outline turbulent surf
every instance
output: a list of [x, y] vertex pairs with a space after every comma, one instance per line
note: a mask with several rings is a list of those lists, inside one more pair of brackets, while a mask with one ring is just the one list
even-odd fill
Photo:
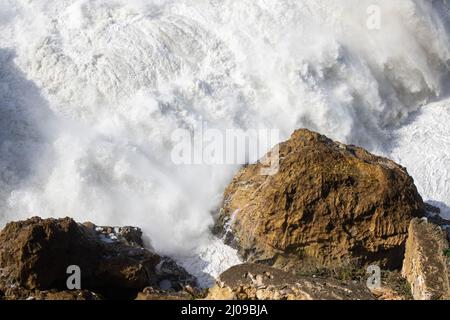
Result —
[[[237, 165], [175, 165], [170, 158], [172, 146], [171, 133], [178, 128], [196, 129], [204, 125], [220, 129], [276, 128], [280, 131], [280, 140], [287, 139], [294, 129], [304, 127], [318, 131], [334, 139], [363, 146], [373, 152], [390, 157], [408, 167], [425, 199], [440, 207], [443, 215], [450, 215], [450, 142], [448, 94], [450, 15], [446, 1], [391, 0], [271, 0], [130, 1], [120, 0], [2, 0], [0, 7], [0, 224], [32, 216], [68, 216], [105, 225], [137, 225], [143, 228], [148, 241], [159, 252], [178, 257], [182, 264], [197, 274], [216, 274], [239, 261], [236, 252], [211, 236], [210, 228], [224, 188], [238, 169]], [[380, 26], [371, 28], [368, 21], [375, 12], [367, 9], [374, 6], [380, 10]]]

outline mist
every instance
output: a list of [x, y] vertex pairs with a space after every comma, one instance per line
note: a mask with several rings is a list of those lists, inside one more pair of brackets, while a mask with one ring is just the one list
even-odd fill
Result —
[[[360, 145], [376, 153], [389, 155], [393, 129], [400, 127], [422, 106], [446, 94], [449, 53], [448, 11], [441, 10], [444, 2], [411, 0], [249, 1], [131, 1], [7, 0], [0, 5], [0, 170], [0, 224], [37, 215], [44, 217], [72, 216], [79, 221], [90, 221], [102, 225], [136, 225], [144, 230], [148, 243], [159, 252], [170, 255], [188, 255], [211, 241], [210, 229], [224, 189], [239, 165], [175, 165], [170, 157], [173, 144], [170, 137], [178, 127], [193, 130], [204, 124], [221, 130], [263, 128], [280, 130], [280, 140], [287, 139], [294, 129], [304, 127], [318, 131], [342, 142]], [[381, 11], [381, 28], [372, 30], [367, 27], [369, 5], [378, 5]]]

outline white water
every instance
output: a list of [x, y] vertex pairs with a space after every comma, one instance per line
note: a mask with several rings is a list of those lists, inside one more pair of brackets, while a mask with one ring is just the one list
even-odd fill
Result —
[[450, 100], [446, 100], [439, 102], [430, 104], [424, 107], [418, 112], [412, 116], [410, 121], [394, 132], [396, 138], [390, 155], [392, 159], [407, 167], [409, 172], [414, 178], [419, 191], [423, 197], [425, 201], [440, 208], [441, 214], [444, 218], [450, 219], [450, 138]]
[[[284, 140], [296, 128], [307, 127], [344, 142], [362, 145], [372, 151], [392, 157], [409, 167], [424, 198], [438, 202], [444, 210], [450, 203], [449, 157], [448, 103], [438, 102], [416, 113], [422, 105], [439, 100], [448, 93], [445, 86], [450, 55], [448, 7], [441, 1], [393, 0], [222, 0], [175, 1], [77, 0], [0, 0], [0, 224], [34, 215], [47, 216], [71, 216], [81, 221], [89, 220], [99, 224], [140, 226], [159, 252], [175, 256], [191, 271], [215, 274], [238, 261], [234, 251], [211, 240], [209, 228], [213, 222], [212, 214], [220, 202], [223, 191], [238, 166], [174, 166], [170, 160], [171, 134], [178, 127], [196, 128], [204, 124], [219, 128], [277, 128]], [[366, 25], [368, 5], [381, 7], [381, 30], [369, 30]]]

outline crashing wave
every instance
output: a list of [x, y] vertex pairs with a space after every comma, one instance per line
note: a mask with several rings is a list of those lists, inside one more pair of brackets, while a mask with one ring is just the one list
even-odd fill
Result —
[[[68, 215], [106, 225], [140, 225], [156, 249], [165, 254], [186, 255], [210, 242], [211, 212], [220, 202], [223, 189], [238, 167], [216, 165], [176, 166], [170, 161], [171, 133], [179, 127], [193, 130], [204, 124], [220, 129], [277, 128], [283, 140], [296, 128], [307, 127], [344, 142], [362, 145], [374, 152], [389, 153], [394, 136], [391, 130], [404, 124], [410, 114], [425, 104], [446, 94], [449, 53], [449, 11], [445, 1], [335, 0], [330, 1], [258, 0], [193, 1], [57, 0], [4, 0], [0, 6], [0, 137], [0, 222], [36, 215], [45, 216]], [[371, 6], [380, 12], [379, 28], [368, 28], [367, 22], [374, 12], [366, 10]]]

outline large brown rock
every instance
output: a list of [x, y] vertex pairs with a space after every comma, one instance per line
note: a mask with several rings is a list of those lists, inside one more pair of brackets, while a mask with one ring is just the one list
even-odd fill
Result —
[[162, 280], [191, 283], [192, 279], [185, 271], [168, 258], [164, 258], [149, 250], [142, 247], [141, 232], [138, 228], [126, 227], [122, 228], [98, 227], [92, 224], [79, 224], [70, 218], [58, 219], [43, 219], [36, 217], [24, 221], [8, 223], [0, 233], [0, 291], [7, 292], [9, 288], [19, 287], [31, 291], [52, 289], [60, 291], [67, 290], [66, 282], [68, 277], [67, 270], [68, 266], [73, 265], [79, 266], [81, 270], [81, 284], [82, 288], [96, 291], [110, 297], [124, 297], [138, 292], [147, 286], [152, 285], [157, 287]]
[[403, 263], [402, 274], [407, 280], [411, 287], [412, 294], [415, 300], [427, 300], [450, 299], [449, 268], [450, 259], [445, 255], [449, 248], [445, 232], [437, 225], [430, 223], [423, 219], [413, 219], [410, 223], [408, 241], [407, 239], [405, 258]]
[[263, 261], [267, 263], [288, 268], [295, 268], [299, 260], [308, 261], [325, 266], [332, 266], [349, 263], [364, 264], [377, 262], [383, 267], [396, 268], [401, 266], [409, 223], [412, 218], [424, 214], [424, 203], [406, 169], [390, 160], [373, 155], [361, 148], [335, 142], [322, 135], [306, 130], [297, 130], [289, 140], [279, 145], [279, 172], [270, 176], [261, 175], [262, 163], [245, 166], [237, 173], [225, 192], [223, 206], [219, 214], [217, 229], [225, 232], [227, 241], [237, 247], [244, 258], [251, 262]]
[[331, 279], [322, 279], [310, 277], [297, 277], [290, 273], [285, 272], [281, 270], [267, 266], [258, 264], [243, 264], [232, 267], [221, 274], [215, 286], [210, 289], [206, 299], [213, 300], [372, 300], [375, 298], [368, 289], [363, 284], [345, 283]]

